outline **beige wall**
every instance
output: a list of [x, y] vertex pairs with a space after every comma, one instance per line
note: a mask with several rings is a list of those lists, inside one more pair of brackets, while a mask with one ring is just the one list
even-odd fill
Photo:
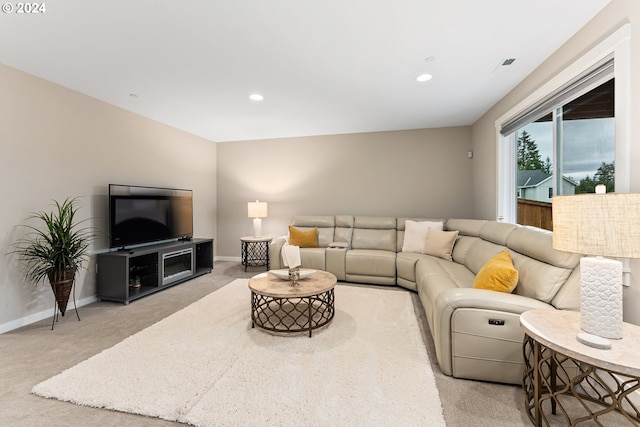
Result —
[[[480, 218], [496, 219], [496, 155], [496, 136], [495, 121], [540, 87], [626, 23], [631, 22], [631, 82], [630, 105], [631, 165], [640, 164], [640, 121], [634, 119], [640, 114], [640, 33], [636, 27], [640, 26], [640, 3], [636, 0], [613, 0], [608, 6], [564, 45], [552, 55], [546, 61], [472, 126], [472, 142], [476, 160], [472, 181], [474, 194], [483, 196], [475, 198], [474, 209], [475, 215]], [[632, 266], [631, 278], [632, 282], [631, 287], [625, 288], [624, 311], [625, 320], [640, 324], [640, 264], [635, 262]], [[640, 169], [632, 166], [630, 180], [630, 192], [640, 192]]]
[[263, 220], [263, 234], [276, 237], [285, 234], [292, 217], [297, 214], [336, 214], [441, 217], [470, 217], [472, 213], [471, 169], [475, 159], [466, 158], [470, 147], [470, 127], [447, 128], [369, 133], [225, 143], [218, 144], [218, 256], [240, 257], [240, 236], [253, 235], [252, 220], [247, 218], [247, 202], [257, 199], [268, 202], [268, 218]]
[[[611, 4], [471, 127], [465, 127], [282, 139], [215, 144], [12, 69], [0, 65], [0, 139], [1, 143], [0, 170], [3, 192], [0, 220], [1, 246], [4, 253], [16, 236], [15, 225], [22, 223], [29, 212], [48, 208], [50, 200], [74, 196], [83, 196], [83, 217], [97, 217], [93, 224], [106, 230], [106, 190], [109, 182], [191, 188], [195, 191], [195, 235], [216, 238], [216, 256], [239, 257], [239, 236], [252, 234], [251, 220], [246, 217], [246, 201], [258, 199], [269, 202], [269, 217], [263, 221], [264, 234], [276, 236], [286, 233], [286, 226], [294, 214], [337, 214], [496, 218], [496, 120], [627, 21], [636, 27], [640, 21], [640, 2], [633, 0], [612, 0]], [[53, 308], [51, 292], [44, 285], [35, 290], [24, 284], [11, 256], [0, 256], [0, 328]], [[640, 109], [640, 33], [631, 29], [631, 118], [636, 117]], [[640, 324], [640, 265], [632, 263], [632, 286], [625, 289], [625, 319]], [[79, 278], [79, 299], [95, 295], [93, 267]], [[640, 191], [640, 169], [631, 168], [631, 191]], [[631, 141], [640, 141], [640, 122], [631, 120]], [[640, 164], [640, 144], [632, 143], [631, 164]], [[106, 238], [94, 245], [98, 252], [106, 247]], [[474, 150], [473, 160], [466, 157], [468, 150]]]
[[[51, 199], [61, 200], [70, 196], [81, 196], [83, 218], [96, 218], [90, 223], [107, 233], [107, 199], [108, 183], [114, 183], [189, 188], [194, 190], [194, 234], [199, 237], [216, 237], [216, 147], [214, 143], [161, 124], [0, 64], [0, 136], [2, 154], [0, 158], [0, 181], [2, 185], [2, 207], [0, 211], [0, 247], [3, 255], [0, 259], [0, 331], [17, 326], [26, 319], [35, 320], [44, 311], [50, 316], [53, 310], [53, 295], [46, 283], [34, 288], [26, 285], [13, 257], [5, 255], [18, 233], [15, 226], [23, 223], [31, 211], [49, 210]], [[78, 281], [77, 298], [89, 298], [95, 295], [94, 262], [88, 272], [81, 275]], [[105, 235], [95, 243], [93, 251], [104, 250], [108, 245]]]

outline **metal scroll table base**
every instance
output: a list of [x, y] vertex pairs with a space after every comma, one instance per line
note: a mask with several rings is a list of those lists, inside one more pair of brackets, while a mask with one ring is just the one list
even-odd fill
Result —
[[523, 377], [523, 386], [525, 393], [525, 406], [530, 419], [536, 427], [561, 425], [574, 426], [640, 426], [640, 399], [632, 394], [640, 388], [640, 378], [632, 377], [598, 368], [571, 358], [546, 347], [525, 334], [523, 346], [525, 369]]
[[306, 297], [287, 298], [266, 296], [252, 292], [251, 298], [252, 308], [251, 313], [252, 327], [257, 326], [268, 331], [279, 333], [298, 333], [306, 330], [311, 338], [312, 331], [329, 323], [333, 318], [335, 313], [334, 302], [334, 289], [329, 289], [328, 291]]

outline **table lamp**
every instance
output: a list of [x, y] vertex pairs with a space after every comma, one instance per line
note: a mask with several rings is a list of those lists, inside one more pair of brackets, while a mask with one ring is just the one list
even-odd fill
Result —
[[261, 237], [261, 218], [267, 217], [267, 203], [256, 200], [255, 202], [248, 202], [248, 218], [254, 218], [253, 223], [254, 237]]
[[581, 328], [584, 332], [578, 334], [577, 338], [579, 342], [592, 347], [606, 349], [611, 347], [610, 339], [622, 339], [623, 310], [622, 261], [602, 257], [631, 258], [640, 258], [640, 193], [606, 193], [603, 185], [598, 185], [595, 193], [553, 197], [552, 206], [553, 230], [553, 247], [558, 250], [587, 255], [580, 260], [581, 289], [580, 304]]

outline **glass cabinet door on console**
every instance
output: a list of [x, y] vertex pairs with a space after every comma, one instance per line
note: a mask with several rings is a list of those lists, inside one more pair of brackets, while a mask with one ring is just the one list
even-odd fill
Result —
[[132, 249], [109, 252], [98, 255], [97, 281], [98, 297], [103, 300], [122, 302], [126, 304], [133, 300], [211, 272], [214, 266], [213, 259], [213, 239], [194, 239], [187, 241], [177, 241]]

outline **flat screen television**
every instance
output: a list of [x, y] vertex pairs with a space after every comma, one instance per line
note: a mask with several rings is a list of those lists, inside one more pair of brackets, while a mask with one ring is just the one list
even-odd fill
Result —
[[193, 213], [192, 190], [110, 184], [109, 188], [110, 248], [121, 248], [140, 244], [177, 239], [190, 239], [193, 235]]

